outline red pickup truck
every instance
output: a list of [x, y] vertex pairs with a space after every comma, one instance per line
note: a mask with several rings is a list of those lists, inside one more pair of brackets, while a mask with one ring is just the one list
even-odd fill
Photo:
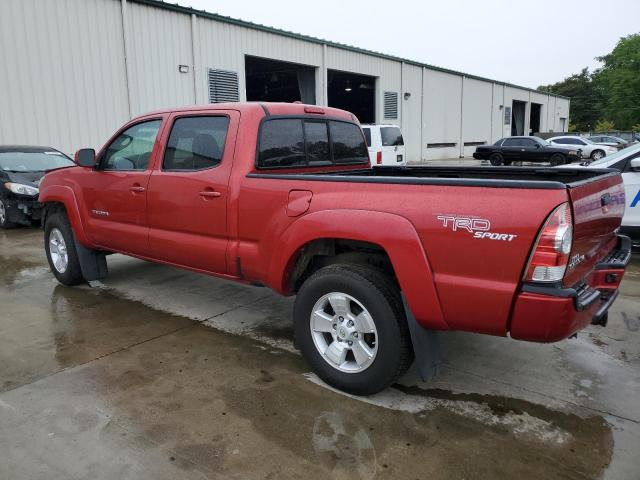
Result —
[[116, 252], [250, 284], [267, 286], [284, 295], [295, 295], [294, 320], [296, 343], [317, 374], [331, 385], [356, 394], [371, 394], [393, 383], [424, 350], [419, 331], [461, 330], [547, 343], [565, 338], [591, 323], [604, 324], [631, 254], [629, 238], [617, 234], [625, 206], [621, 174], [609, 170], [491, 167], [371, 167], [362, 130], [353, 114], [336, 109], [298, 104], [237, 103], [157, 111], [134, 119], [122, 127], [97, 154], [90, 148], [76, 153], [77, 166], [48, 173], [40, 185], [46, 253], [52, 272], [66, 286], [106, 276], [106, 254]]

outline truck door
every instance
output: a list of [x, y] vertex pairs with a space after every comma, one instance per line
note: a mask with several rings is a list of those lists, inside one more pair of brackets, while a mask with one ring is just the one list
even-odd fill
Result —
[[229, 201], [229, 179], [232, 168], [235, 140], [240, 114], [236, 111], [217, 110], [198, 113], [173, 114], [169, 121], [170, 127], [158, 168], [151, 173], [148, 190], [148, 207], [149, 239], [151, 255], [157, 259], [210, 272], [223, 274], [228, 271], [226, 255], [228, 241], [227, 218], [227, 209]]
[[82, 198], [81, 204], [87, 209], [84, 213], [88, 226], [87, 232], [92, 242], [107, 249], [128, 253], [146, 255], [148, 248], [148, 228], [146, 218], [147, 188], [152, 166], [159, 149], [158, 134], [163, 118], [154, 118], [144, 120], [126, 126], [101, 152], [97, 169], [89, 173], [80, 185]]

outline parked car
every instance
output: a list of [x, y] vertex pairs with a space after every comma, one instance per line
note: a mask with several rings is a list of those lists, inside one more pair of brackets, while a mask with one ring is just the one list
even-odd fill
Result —
[[46, 174], [39, 191], [44, 210], [44, 247], [52, 273], [65, 286], [101, 278], [107, 274], [106, 253], [117, 252], [249, 284], [268, 286], [282, 295], [296, 295], [293, 314], [296, 344], [318, 375], [330, 385], [355, 394], [373, 394], [394, 382], [416, 358], [418, 370], [425, 374], [433, 330], [462, 330], [540, 342], [559, 341], [592, 323], [604, 324], [630, 256], [629, 238], [617, 234], [625, 205], [611, 201], [606, 208], [585, 208], [595, 199], [621, 199], [624, 187], [618, 171], [577, 169], [564, 173], [536, 168], [449, 167], [371, 168], [362, 129], [351, 113], [332, 108], [298, 104], [249, 102], [211, 105], [159, 111], [135, 118], [118, 130], [97, 155], [91, 148], [76, 152], [77, 167]]
[[364, 124], [362, 127], [365, 137], [369, 154], [371, 166], [391, 166], [406, 165], [406, 157], [404, 141], [400, 128], [395, 125], [384, 125]]
[[581, 167], [592, 169], [610, 168], [615, 169], [621, 172], [625, 188], [626, 206], [624, 215], [622, 221], [621, 232], [630, 236], [634, 243], [640, 247], [640, 144], [637, 143], [597, 161], [582, 163]]
[[532, 136], [516, 136], [503, 138], [492, 145], [482, 145], [477, 147], [473, 155], [474, 159], [489, 160], [492, 166], [511, 165], [513, 161], [540, 162], [549, 162], [553, 165], [559, 165], [573, 162], [580, 159], [580, 155], [578, 150], [557, 145], [553, 145], [538, 137]]
[[578, 149], [581, 151], [582, 158], [589, 158], [592, 160], [598, 160], [606, 156], [606, 155], [614, 153], [619, 150], [615, 147], [609, 146], [607, 145], [597, 144], [586, 138], [576, 136], [572, 136], [558, 136], [547, 139], [548, 142], [557, 145], [563, 145]]
[[11, 228], [19, 224], [29, 225], [40, 220], [41, 209], [38, 200], [38, 186], [41, 179], [48, 171], [75, 165], [71, 159], [62, 153], [50, 147], [12, 146], [0, 146], [0, 228]]
[[595, 143], [600, 144], [611, 146], [616, 148], [619, 150], [627, 147], [631, 143], [619, 137], [608, 135], [593, 135], [586, 138]]

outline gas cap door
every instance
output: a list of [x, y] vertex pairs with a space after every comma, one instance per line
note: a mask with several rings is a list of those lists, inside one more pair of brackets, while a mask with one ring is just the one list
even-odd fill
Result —
[[296, 217], [301, 215], [305, 213], [309, 208], [312, 199], [313, 193], [307, 190], [291, 190], [289, 193], [287, 207], [286, 212], [289, 217]]

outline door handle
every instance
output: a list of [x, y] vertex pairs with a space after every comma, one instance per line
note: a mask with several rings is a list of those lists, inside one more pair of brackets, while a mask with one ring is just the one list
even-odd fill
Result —
[[216, 191], [210, 190], [204, 190], [206, 191], [202, 191], [198, 194], [201, 194], [199, 195], [205, 198], [216, 198], [221, 196], [221, 193]]
[[143, 192], [146, 190], [145, 187], [139, 186], [132, 186], [131, 188], [130, 186], [130, 191], [133, 192], [138, 193]]

